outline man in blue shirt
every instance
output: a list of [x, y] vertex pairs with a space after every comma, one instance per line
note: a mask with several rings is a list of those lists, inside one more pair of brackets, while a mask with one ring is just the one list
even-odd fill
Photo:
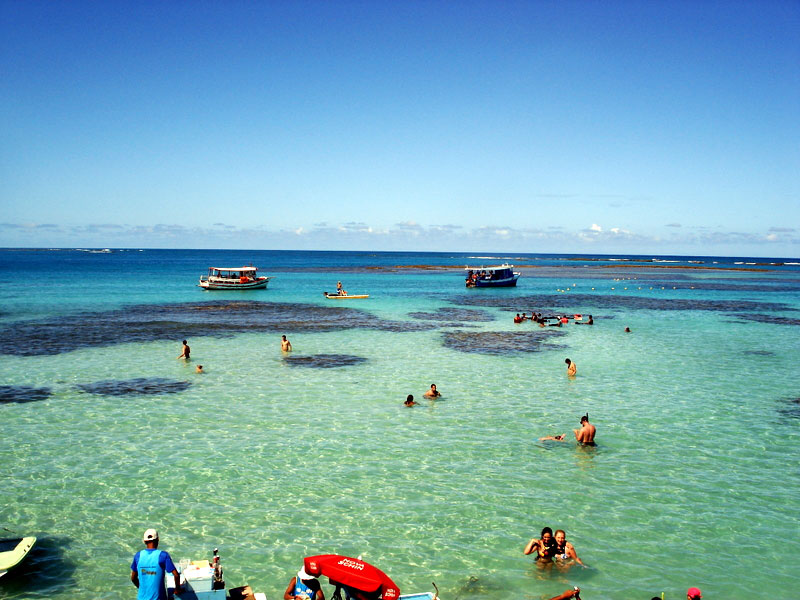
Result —
[[143, 541], [146, 547], [135, 554], [131, 566], [131, 580], [138, 589], [137, 600], [167, 600], [167, 593], [165, 583], [165, 573], [170, 572], [174, 577], [176, 594], [180, 589], [180, 576], [169, 554], [165, 551], [158, 550], [159, 536], [155, 529], [149, 529], [144, 533]]

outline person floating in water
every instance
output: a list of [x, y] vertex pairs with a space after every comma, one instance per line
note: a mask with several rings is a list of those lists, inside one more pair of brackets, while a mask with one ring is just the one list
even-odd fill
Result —
[[418, 404], [414, 399], [413, 395], [409, 394], [406, 399], [404, 403], [404, 406], [409, 406], [407, 407], [413, 406]]
[[196, 368], [196, 373], [204, 373], [203, 366], [204, 365], [197, 365]]
[[282, 335], [281, 342], [281, 350], [284, 352], [288, 352], [292, 351], [292, 347], [291, 342], [287, 339], [286, 335]]
[[182, 350], [181, 354], [176, 358], [180, 359], [190, 359], [190, 354], [191, 350], [186, 340], [182, 340]]
[[423, 394], [425, 397], [430, 398], [436, 398], [441, 397], [441, 393], [437, 391], [436, 384], [431, 384], [430, 389]]
[[573, 430], [577, 441], [580, 445], [587, 446], [596, 446], [594, 440], [596, 431], [596, 427], [589, 422], [588, 413], [581, 417], [580, 422], [581, 428]]
[[573, 362], [568, 358], [567, 359], [566, 357], [565, 362], [567, 366], [567, 374], [569, 377], [573, 377], [576, 375], [577, 371], [577, 367], [575, 363]]

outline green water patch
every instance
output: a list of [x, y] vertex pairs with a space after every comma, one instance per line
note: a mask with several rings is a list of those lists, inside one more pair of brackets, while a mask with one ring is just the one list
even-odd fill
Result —
[[[741, 300], [708, 300], [700, 299], [694, 300], [678, 298], [656, 298], [633, 295], [598, 295], [570, 293], [568, 296], [547, 294], [542, 295], [509, 297], [461, 295], [449, 299], [454, 304], [497, 308], [508, 311], [517, 312], [520, 306], [533, 306], [537, 312], [564, 312], [569, 307], [582, 306], [617, 309], [667, 311], [689, 311], [693, 310], [723, 312], [765, 313], [789, 311], [793, 309], [784, 303], [761, 302]], [[546, 306], [550, 309], [541, 308]]]
[[127, 380], [107, 380], [84, 384], [78, 384], [77, 386], [82, 392], [98, 395], [111, 396], [156, 395], [177, 393], [187, 390], [192, 384], [186, 381], [180, 381], [163, 378], [135, 378]]
[[358, 356], [342, 354], [316, 354], [307, 356], [288, 356], [284, 358], [285, 362], [290, 366], [294, 367], [317, 368], [336, 368], [350, 366], [366, 362], [366, 358]]
[[200, 337], [230, 337], [239, 333], [266, 332], [328, 332], [359, 328], [398, 332], [423, 331], [436, 328], [437, 324], [417, 321], [397, 321], [382, 319], [362, 310], [342, 307], [326, 307], [309, 304], [248, 301], [210, 301], [156, 305], [137, 305], [118, 310], [84, 313], [42, 320], [17, 322], [11, 327], [0, 329], [0, 334], [6, 340], [0, 349], [0, 354], [26, 356], [55, 355], [82, 348], [166, 340], [176, 340]]
[[24, 403], [45, 400], [51, 396], [51, 389], [46, 387], [38, 388], [30, 386], [24, 386], [4, 385], [0, 387], [0, 403]]
[[408, 314], [409, 317], [420, 320], [441, 322], [445, 321], [452, 322], [490, 322], [496, 320], [493, 315], [485, 311], [472, 309], [450, 308], [446, 308], [442, 307], [432, 312], [413, 312]]
[[564, 345], [556, 343], [555, 339], [567, 335], [564, 331], [540, 329], [528, 332], [517, 331], [511, 332], [476, 332], [459, 330], [444, 332], [442, 336], [443, 346], [461, 352], [494, 355], [510, 355], [522, 353], [531, 353], [564, 348]]

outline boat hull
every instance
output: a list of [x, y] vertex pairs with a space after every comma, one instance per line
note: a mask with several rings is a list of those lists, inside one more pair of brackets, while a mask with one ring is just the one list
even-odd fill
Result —
[[267, 288], [270, 277], [264, 277], [254, 281], [242, 283], [237, 281], [209, 281], [206, 279], [201, 279], [198, 284], [198, 286], [205, 290], [242, 290], [263, 289]]
[[513, 277], [495, 280], [478, 280], [474, 282], [474, 285], [468, 283], [466, 287], [477, 287], [481, 288], [496, 287], [515, 287], [520, 276], [516, 273]]
[[17, 538], [0, 539], [0, 577], [4, 576], [6, 573], [23, 561], [33, 547], [36, 541], [36, 537], [28, 536], [29, 537]]

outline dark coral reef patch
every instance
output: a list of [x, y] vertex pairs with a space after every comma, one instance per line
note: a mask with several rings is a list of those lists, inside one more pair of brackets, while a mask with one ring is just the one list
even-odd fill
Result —
[[562, 348], [565, 347], [554, 340], [567, 334], [563, 331], [547, 330], [536, 330], [528, 332], [515, 331], [511, 332], [474, 332], [457, 330], [442, 333], [444, 346], [461, 352], [497, 355], [508, 355], [520, 353], [529, 353]]
[[438, 327], [435, 323], [412, 321], [396, 321], [381, 319], [363, 310], [341, 307], [325, 307], [309, 304], [297, 304], [248, 301], [211, 301], [199, 303], [185, 303], [158, 305], [137, 305], [114, 311], [86, 313], [38, 321], [22, 321], [0, 330], [4, 343], [0, 348], [0, 353], [24, 356], [53, 355], [88, 347], [99, 347], [125, 343], [186, 339], [203, 336], [226, 337], [241, 333], [264, 332], [323, 332], [359, 328], [401, 332], [429, 330]]
[[191, 383], [184, 381], [179, 381], [162, 378], [136, 378], [127, 380], [107, 380], [84, 384], [78, 384], [77, 387], [84, 392], [97, 395], [110, 396], [153, 395], [169, 394], [182, 392], [191, 387]]
[[[556, 313], [569, 312], [570, 307], [580, 306], [584, 307], [637, 310], [672, 311], [686, 311], [693, 310], [723, 312], [744, 312], [749, 314], [779, 312], [792, 310], [788, 305], [779, 303], [733, 300], [712, 300], [676, 298], [657, 298], [632, 295], [596, 295], [571, 293], [567, 296], [547, 294], [531, 296], [505, 297], [468, 295], [455, 297], [451, 299], [454, 304], [493, 307], [517, 313], [521, 307], [528, 307], [538, 312], [552, 311]], [[588, 312], [588, 308], [583, 311]]]
[[285, 357], [285, 361], [292, 367], [321, 368], [335, 368], [361, 364], [368, 359], [359, 356], [340, 354], [315, 354], [317, 355], [300, 356], [294, 355]]
[[0, 403], [23, 403], [44, 400], [51, 396], [51, 388], [39, 388], [28, 386], [2, 385], [0, 388]]
[[457, 308], [440, 308], [434, 312], [411, 312], [408, 316], [419, 320], [445, 322], [449, 324], [453, 322], [487, 322], [494, 321], [495, 317], [491, 314], [485, 311], [481, 310]]
[[740, 314], [734, 315], [739, 322], [748, 322], [753, 321], [762, 323], [795, 326], [800, 326], [800, 319], [768, 314], [752, 313], [754, 314]]

